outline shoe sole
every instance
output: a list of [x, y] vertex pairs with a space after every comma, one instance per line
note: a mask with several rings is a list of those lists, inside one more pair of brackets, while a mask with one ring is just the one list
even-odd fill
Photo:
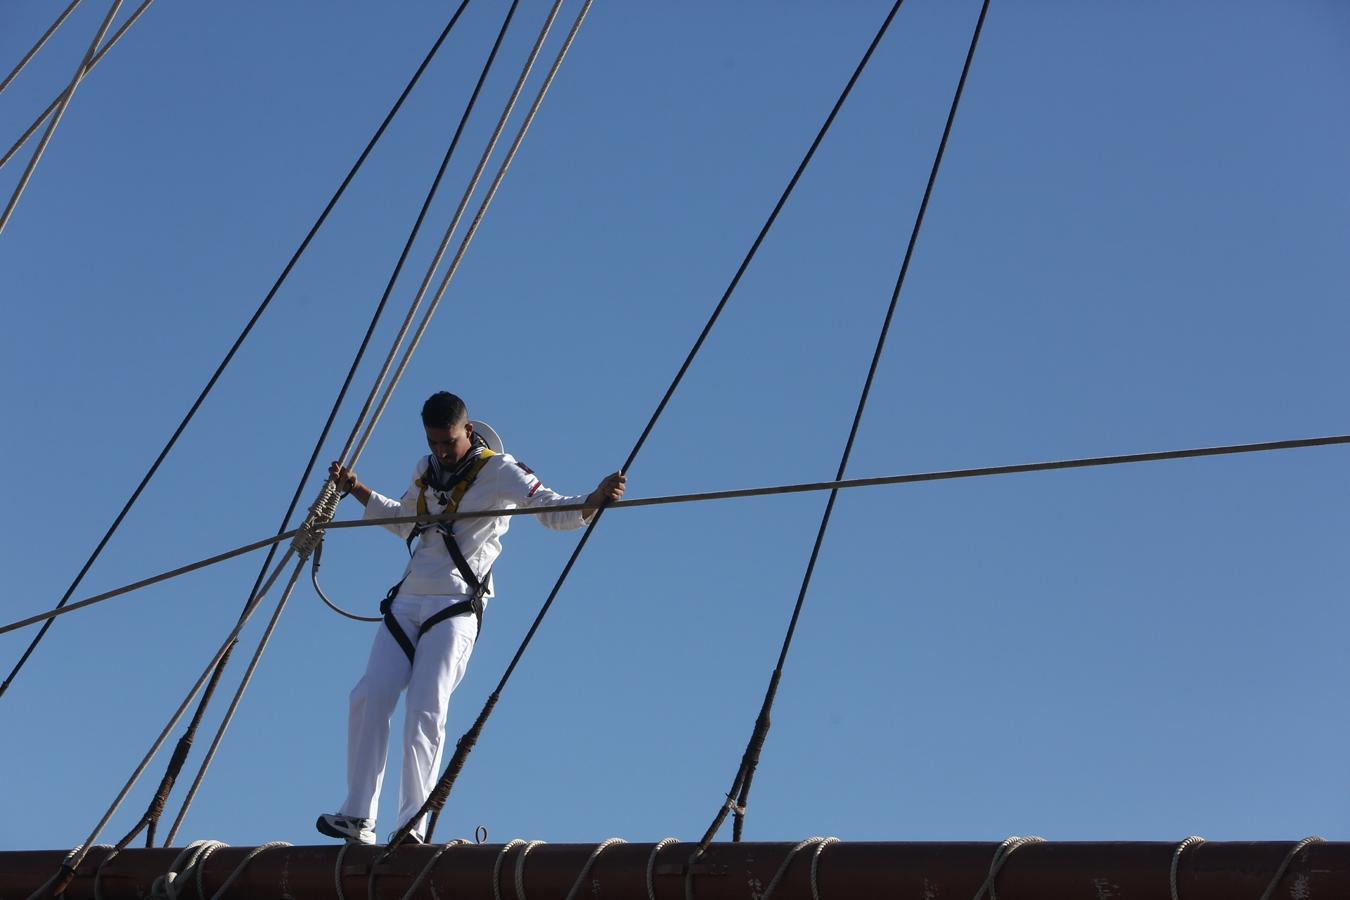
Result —
[[322, 815], [316, 821], [316, 829], [322, 834], [331, 837], [342, 839], [351, 844], [366, 845], [374, 845], [376, 842], [374, 838], [368, 841], [353, 836], [336, 828], [329, 825]]

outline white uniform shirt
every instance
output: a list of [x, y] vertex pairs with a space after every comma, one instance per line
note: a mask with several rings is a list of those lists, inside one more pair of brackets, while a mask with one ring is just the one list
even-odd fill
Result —
[[[563, 496], [544, 486], [534, 472], [508, 454], [497, 454], [488, 460], [462, 498], [459, 512], [516, 507], [536, 508], [581, 503], [585, 496]], [[415, 543], [399, 593], [422, 596], [468, 596], [471, 592], [446, 548], [443, 537], [437, 528], [426, 529]], [[481, 580], [490, 569], [502, 550], [501, 539], [509, 528], [511, 517], [494, 516], [456, 520], [449, 523], [462, 554]], [[363, 518], [372, 520], [417, 515], [417, 501], [422, 490], [416, 483], [428, 466], [428, 457], [422, 457], [415, 466], [412, 483], [399, 501], [372, 491]], [[572, 530], [585, 524], [581, 511], [546, 512], [535, 516], [544, 526], [556, 530]], [[446, 511], [434, 490], [426, 490], [428, 512], [436, 514]], [[415, 526], [395, 523], [384, 526], [405, 540]]]

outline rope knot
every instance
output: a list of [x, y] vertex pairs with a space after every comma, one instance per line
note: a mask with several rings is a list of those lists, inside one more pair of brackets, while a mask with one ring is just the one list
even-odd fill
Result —
[[323, 528], [335, 517], [341, 495], [335, 483], [331, 480], [326, 480], [317, 498], [309, 508], [305, 519], [292, 541], [292, 547], [302, 562], [308, 559], [323, 539]]

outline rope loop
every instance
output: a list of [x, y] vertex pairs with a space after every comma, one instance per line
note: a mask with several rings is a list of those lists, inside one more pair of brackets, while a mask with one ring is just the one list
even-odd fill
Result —
[[[566, 896], [566, 900], [576, 900], [580, 894], [583, 886], [595, 863], [603, 852], [611, 846], [627, 843], [624, 839], [615, 837], [606, 840], [597, 846], [588, 858], [574, 883]], [[523, 889], [519, 895], [523, 900]]]
[[818, 862], [820, 854], [826, 846], [838, 842], [839, 838], [831, 837], [812, 836], [798, 843], [788, 853], [768, 885], [760, 896], [759, 900], [768, 900], [780, 884], [796, 855], [808, 847], [814, 847], [815, 851], [813, 855], [810, 873], [810, 883], [813, 900], [819, 900], [819, 891], [817, 881]]
[[217, 850], [228, 845], [222, 842], [210, 840], [201, 840], [190, 843], [178, 854], [165, 873], [155, 878], [151, 885], [150, 896], [156, 900], [178, 900], [183, 890], [183, 886], [195, 879], [199, 897], [206, 897], [201, 881], [201, 870], [206, 859]]
[[1324, 842], [1324, 838], [1314, 835], [1303, 839], [1290, 849], [1265, 890], [1261, 896], [1260, 900], [1271, 900], [1275, 891], [1287, 872], [1292, 863], [1299, 853], [1311, 844]]
[[1179, 892], [1177, 880], [1179, 867], [1182, 855], [1188, 849], [1206, 842], [1205, 838], [1195, 835], [1187, 837], [1178, 844], [1173, 853], [1170, 868], [1169, 884], [1171, 900], [1179, 900]]
[[657, 858], [660, 851], [666, 847], [674, 844], [679, 843], [678, 839], [671, 837], [666, 837], [657, 843], [654, 847], [649, 857], [646, 869], [646, 877], [648, 896], [649, 900], [656, 900], [654, 882], [654, 871]]
[[440, 846], [414, 879], [407, 890], [402, 896], [401, 900], [411, 900], [418, 889], [431, 872], [435, 865], [442, 855], [452, 848], [469, 844], [469, 840], [456, 838]]
[[1028, 844], [1045, 843], [1044, 838], [1036, 836], [1011, 836], [1000, 844], [993, 857], [987, 877], [975, 895], [973, 900], [980, 900], [987, 895], [990, 900], [997, 900], [995, 887], [997, 876], [1013, 852]]
[[502, 900], [501, 887], [500, 881], [501, 871], [506, 855], [513, 849], [526, 843], [524, 840], [518, 838], [512, 840], [503, 846], [494, 863], [493, 878], [493, 890], [494, 900]]
[[541, 840], [526, 841], [520, 852], [516, 863], [515, 874], [516, 900], [525, 900], [525, 891], [523, 878], [526, 859], [528, 854], [535, 847], [547, 843]]

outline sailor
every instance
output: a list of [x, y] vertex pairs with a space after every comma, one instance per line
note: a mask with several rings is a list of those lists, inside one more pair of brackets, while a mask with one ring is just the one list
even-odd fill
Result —
[[[380, 606], [385, 623], [378, 626], [365, 673], [350, 694], [348, 729], [348, 794], [338, 813], [321, 815], [315, 825], [322, 834], [364, 844], [376, 843], [374, 827], [389, 742], [391, 717], [400, 693], [406, 689], [403, 768], [400, 788], [399, 829], [417, 813], [433, 788], [441, 761], [450, 697], [464, 675], [479, 632], [483, 611], [492, 595], [491, 572], [511, 517], [480, 517], [428, 525], [390, 524], [384, 526], [408, 542], [411, 556], [402, 577]], [[430, 453], [416, 464], [411, 485], [399, 501], [384, 496], [364, 485], [353, 472], [333, 462], [329, 477], [365, 506], [364, 518], [372, 520], [447, 512], [519, 507], [542, 508], [585, 503], [587, 511], [544, 512], [533, 517], [552, 530], [571, 530], [586, 524], [601, 505], [622, 498], [626, 479], [622, 473], [608, 474], [587, 497], [561, 495], [544, 486], [531, 469], [505, 452], [497, 433], [481, 422], [470, 422], [464, 402], [452, 393], [438, 392], [425, 401], [421, 414]], [[423, 840], [425, 821], [418, 821], [409, 837]]]

